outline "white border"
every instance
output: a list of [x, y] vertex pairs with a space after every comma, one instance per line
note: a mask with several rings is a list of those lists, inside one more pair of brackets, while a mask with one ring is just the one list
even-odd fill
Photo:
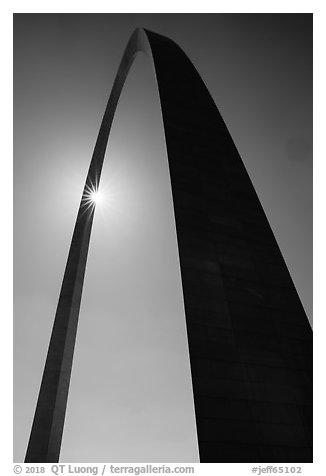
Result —
[[[269, 2], [247, 1], [209, 2], [211, 1], [189, 2], [166, 1], [160, 5], [157, 1], [147, 2], [111, 2], [103, 1], [81, 2], [63, 0], [42, 2], [41, 1], [23, 1], [4, 2], [1, 7], [0, 23], [1, 33], [1, 92], [2, 96], [1, 135], [5, 145], [2, 149], [1, 166], [1, 186], [2, 196], [0, 242], [1, 258], [1, 331], [0, 335], [1, 361], [1, 426], [0, 437], [1, 459], [0, 464], [5, 467], [3, 474], [12, 474], [12, 300], [12, 139], [12, 16], [13, 12], [30, 13], [38, 12], [53, 13], [57, 12], [86, 13], [124, 13], [128, 12], [147, 13], [231, 13], [235, 12], [244, 13], [258, 12], [267, 13], [291, 13], [310, 12], [314, 13], [314, 162], [314, 281], [315, 334], [314, 341], [315, 374], [314, 385], [315, 405], [314, 409], [315, 419], [314, 465], [301, 464], [304, 474], [326, 474], [324, 435], [325, 423], [325, 373], [323, 364], [326, 360], [324, 351], [325, 343], [325, 323], [326, 317], [324, 309], [325, 278], [325, 246], [326, 240], [325, 225], [326, 217], [324, 205], [325, 201], [325, 125], [322, 119], [325, 113], [325, 99], [324, 90], [326, 83], [325, 71], [326, 29], [325, 8], [321, 1], [277, 1]], [[223, 470], [224, 475], [250, 474], [251, 464], [240, 464], [226, 463], [219, 464], [196, 465], [196, 474], [216, 474], [216, 470]]]

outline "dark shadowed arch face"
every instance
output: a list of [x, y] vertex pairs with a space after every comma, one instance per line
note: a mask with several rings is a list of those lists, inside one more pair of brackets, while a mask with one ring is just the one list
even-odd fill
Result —
[[137, 51], [145, 51], [153, 62], [159, 91], [169, 165], [181, 271], [200, 458], [201, 462], [311, 462], [311, 418], [306, 410], [311, 406], [311, 330], [284, 261], [249, 177], [227, 129], [208, 91], [192, 63], [178, 46], [168, 38], [139, 28], [131, 37], [122, 60], [103, 119], [90, 166], [71, 244], [27, 454], [25, 462], [56, 462], [59, 456], [87, 255], [94, 212], [94, 206], [87, 206], [90, 190], [97, 190], [107, 143], [117, 103], [127, 74]]

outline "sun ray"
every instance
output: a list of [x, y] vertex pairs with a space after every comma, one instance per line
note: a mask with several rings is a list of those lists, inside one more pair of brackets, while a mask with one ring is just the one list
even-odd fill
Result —
[[84, 213], [90, 210], [90, 209], [94, 209], [96, 205], [98, 205], [104, 201], [104, 194], [99, 190], [98, 183], [92, 184], [94, 183], [90, 183], [85, 185], [84, 192], [82, 198], [82, 204], [84, 208]]

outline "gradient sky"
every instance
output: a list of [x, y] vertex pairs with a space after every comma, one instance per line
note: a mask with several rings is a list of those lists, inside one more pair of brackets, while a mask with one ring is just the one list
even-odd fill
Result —
[[[102, 116], [125, 45], [136, 26], [142, 26], [172, 38], [183, 48], [203, 78], [225, 121], [256, 188], [308, 316], [312, 322], [312, 15], [288, 14], [48, 14], [15, 14], [14, 19], [14, 418], [14, 459], [21, 462], [24, 458], [62, 278], [83, 185]], [[86, 274], [61, 457], [61, 461], [198, 462], [198, 457], [177, 249], [166, 153], [158, 95], [151, 64], [144, 54], [139, 54], [129, 75], [119, 103], [108, 147], [101, 186], [107, 200], [96, 211]]]

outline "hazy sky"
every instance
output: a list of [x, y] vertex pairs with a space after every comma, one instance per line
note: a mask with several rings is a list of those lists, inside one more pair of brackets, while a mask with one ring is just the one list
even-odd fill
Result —
[[[82, 189], [102, 116], [124, 48], [133, 30], [142, 26], [172, 38], [184, 49], [203, 78], [227, 125], [259, 195], [308, 316], [312, 320], [312, 15], [188, 14], [158, 14], [40, 15], [15, 15], [14, 30], [14, 334], [15, 338], [14, 377], [15, 442], [14, 459], [19, 462], [24, 458], [62, 278]], [[197, 461], [198, 457], [175, 230], [163, 129], [157, 90], [151, 64], [146, 56], [140, 53], [131, 71], [121, 97], [109, 142], [102, 180], [106, 201], [96, 211], [90, 247], [61, 456], [61, 461], [157, 461]]]

